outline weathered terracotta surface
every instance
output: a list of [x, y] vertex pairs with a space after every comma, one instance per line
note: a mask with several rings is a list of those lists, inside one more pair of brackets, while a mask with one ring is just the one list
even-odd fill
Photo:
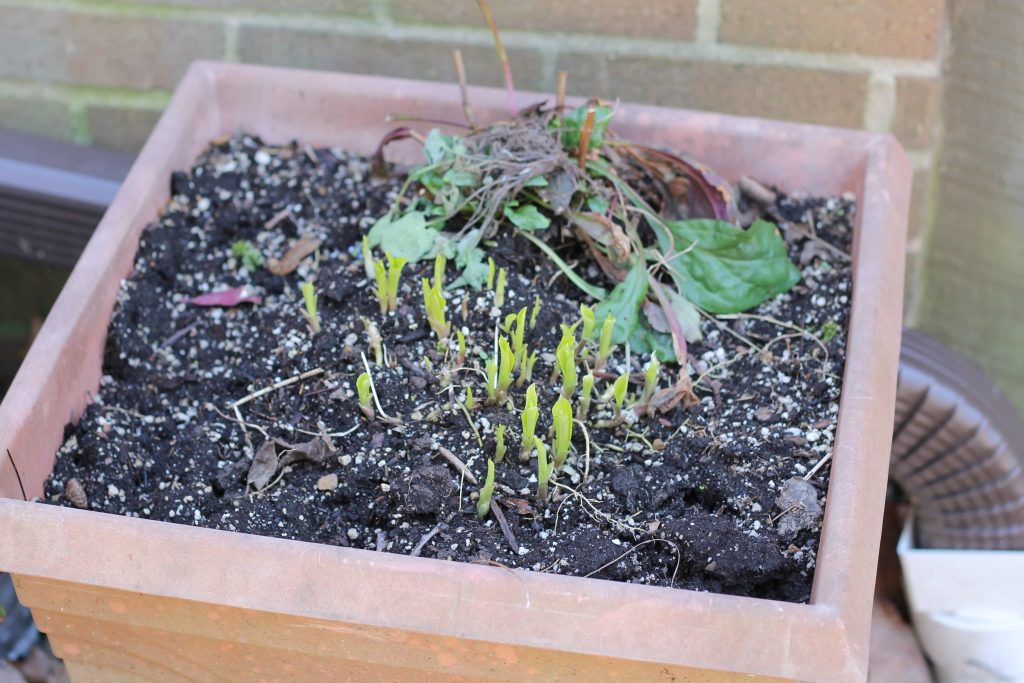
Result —
[[[8, 462], [0, 462], [0, 568], [14, 573], [19, 595], [33, 610], [76, 681], [219, 679], [362, 680], [750, 680], [858, 681], [866, 678], [868, 635], [892, 421], [900, 332], [904, 242], [910, 174], [906, 157], [890, 136], [623, 104], [615, 125], [625, 137], [689, 151], [734, 181], [742, 172], [782, 187], [824, 194], [853, 190], [861, 199], [856, 239], [852, 323], [826, 516], [810, 606], [469, 565], [245, 535], [22, 502]], [[459, 90], [451, 85], [201, 62], [191, 68], [78, 264], [0, 408], [0, 448], [11, 448], [31, 496], [40, 494], [67, 421], [76, 419], [99, 384], [102, 345], [120, 280], [129, 272], [140, 232], [167, 199], [170, 173], [187, 166], [210, 139], [240, 130], [256, 132], [269, 141], [299, 140], [368, 152], [386, 129], [389, 112], [459, 120]], [[477, 118], [502, 115], [503, 92], [481, 89], [472, 91]]]

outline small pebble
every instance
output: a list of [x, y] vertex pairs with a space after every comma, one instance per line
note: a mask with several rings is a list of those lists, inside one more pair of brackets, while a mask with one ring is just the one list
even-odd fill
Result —
[[321, 491], [332, 491], [336, 489], [339, 482], [337, 474], [333, 473], [321, 476], [317, 482], [317, 489]]

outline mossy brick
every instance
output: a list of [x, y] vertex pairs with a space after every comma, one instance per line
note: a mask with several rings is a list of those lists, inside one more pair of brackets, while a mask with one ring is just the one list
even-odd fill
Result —
[[[241, 61], [286, 66], [367, 74], [456, 82], [451, 52], [457, 47], [462, 50], [468, 80], [471, 84], [497, 86], [502, 85], [502, 69], [492, 46], [462, 45], [457, 42], [435, 42], [417, 39], [394, 39], [383, 37], [349, 35], [328, 31], [275, 28], [260, 26], [242, 26], [239, 38], [239, 56]], [[542, 56], [534, 50], [508, 49], [509, 56], [517, 88], [536, 89], [542, 86]]]
[[97, 146], [130, 153], [137, 153], [144, 144], [160, 116], [161, 110], [101, 105], [89, 105], [86, 110], [86, 115], [92, 143]]
[[943, 19], [943, 0], [903, 0], [886, 2], [877, 0], [721, 0], [720, 41], [728, 43], [801, 51], [857, 54], [917, 59], [933, 59], [937, 56]]
[[27, 133], [63, 140], [71, 140], [73, 136], [74, 123], [69, 107], [63, 102], [33, 97], [13, 97], [0, 95], [0, 126]]
[[[646, 0], [642, 2], [620, 2], [616, 0], [564, 1], [536, 0], [494, 0], [490, 5], [496, 22], [501, 30], [614, 35], [647, 38], [692, 39], [695, 30], [697, 0]], [[468, 0], [437, 0], [431, 3], [419, 0], [390, 0], [389, 13], [396, 22], [406, 22], [487, 27], [476, 2]]]

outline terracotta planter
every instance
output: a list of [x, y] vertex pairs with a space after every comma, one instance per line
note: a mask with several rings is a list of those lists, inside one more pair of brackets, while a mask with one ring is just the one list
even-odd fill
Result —
[[[893, 413], [900, 331], [904, 236], [910, 177], [908, 161], [892, 137], [628, 104], [616, 116], [617, 131], [633, 139], [689, 151], [735, 181], [742, 172], [782, 187], [827, 194], [851, 190], [859, 196], [852, 321], [831, 480], [811, 604], [804, 605], [517, 571], [244, 535], [23, 502], [7, 460], [0, 465], [0, 566], [14, 574], [17, 589], [77, 681], [220, 679], [361, 680], [748, 680], [858, 681], [866, 677], [868, 633]], [[30, 496], [40, 494], [67, 421], [78, 418], [100, 378], [101, 353], [118, 286], [131, 267], [140, 232], [167, 200], [170, 172], [187, 167], [209, 140], [242, 129], [274, 142], [293, 139], [369, 152], [388, 126], [383, 116], [397, 112], [457, 119], [461, 112], [457, 86], [246, 66], [197, 63], [191, 68], [58, 299], [0, 410], [0, 449], [11, 448]], [[502, 114], [503, 92], [481, 89], [472, 93], [478, 118]]]

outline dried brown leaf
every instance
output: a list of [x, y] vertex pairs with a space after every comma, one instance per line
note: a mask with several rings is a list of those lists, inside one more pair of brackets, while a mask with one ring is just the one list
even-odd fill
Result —
[[263, 489], [270, 481], [278, 469], [277, 445], [276, 440], [268, 440], [263, 443], [257, 451], [250, 466], [247, 478], [247, 487], [257, 490]]
[[321, 246], [321, 241], [308, 235], [300, 238], [293, 243], [281, 259], [272, 258], [267, 261], [267, 269], [272, 273], [279, 276], [284, 276], [294, 271], [304, 258], [316, 251]]

